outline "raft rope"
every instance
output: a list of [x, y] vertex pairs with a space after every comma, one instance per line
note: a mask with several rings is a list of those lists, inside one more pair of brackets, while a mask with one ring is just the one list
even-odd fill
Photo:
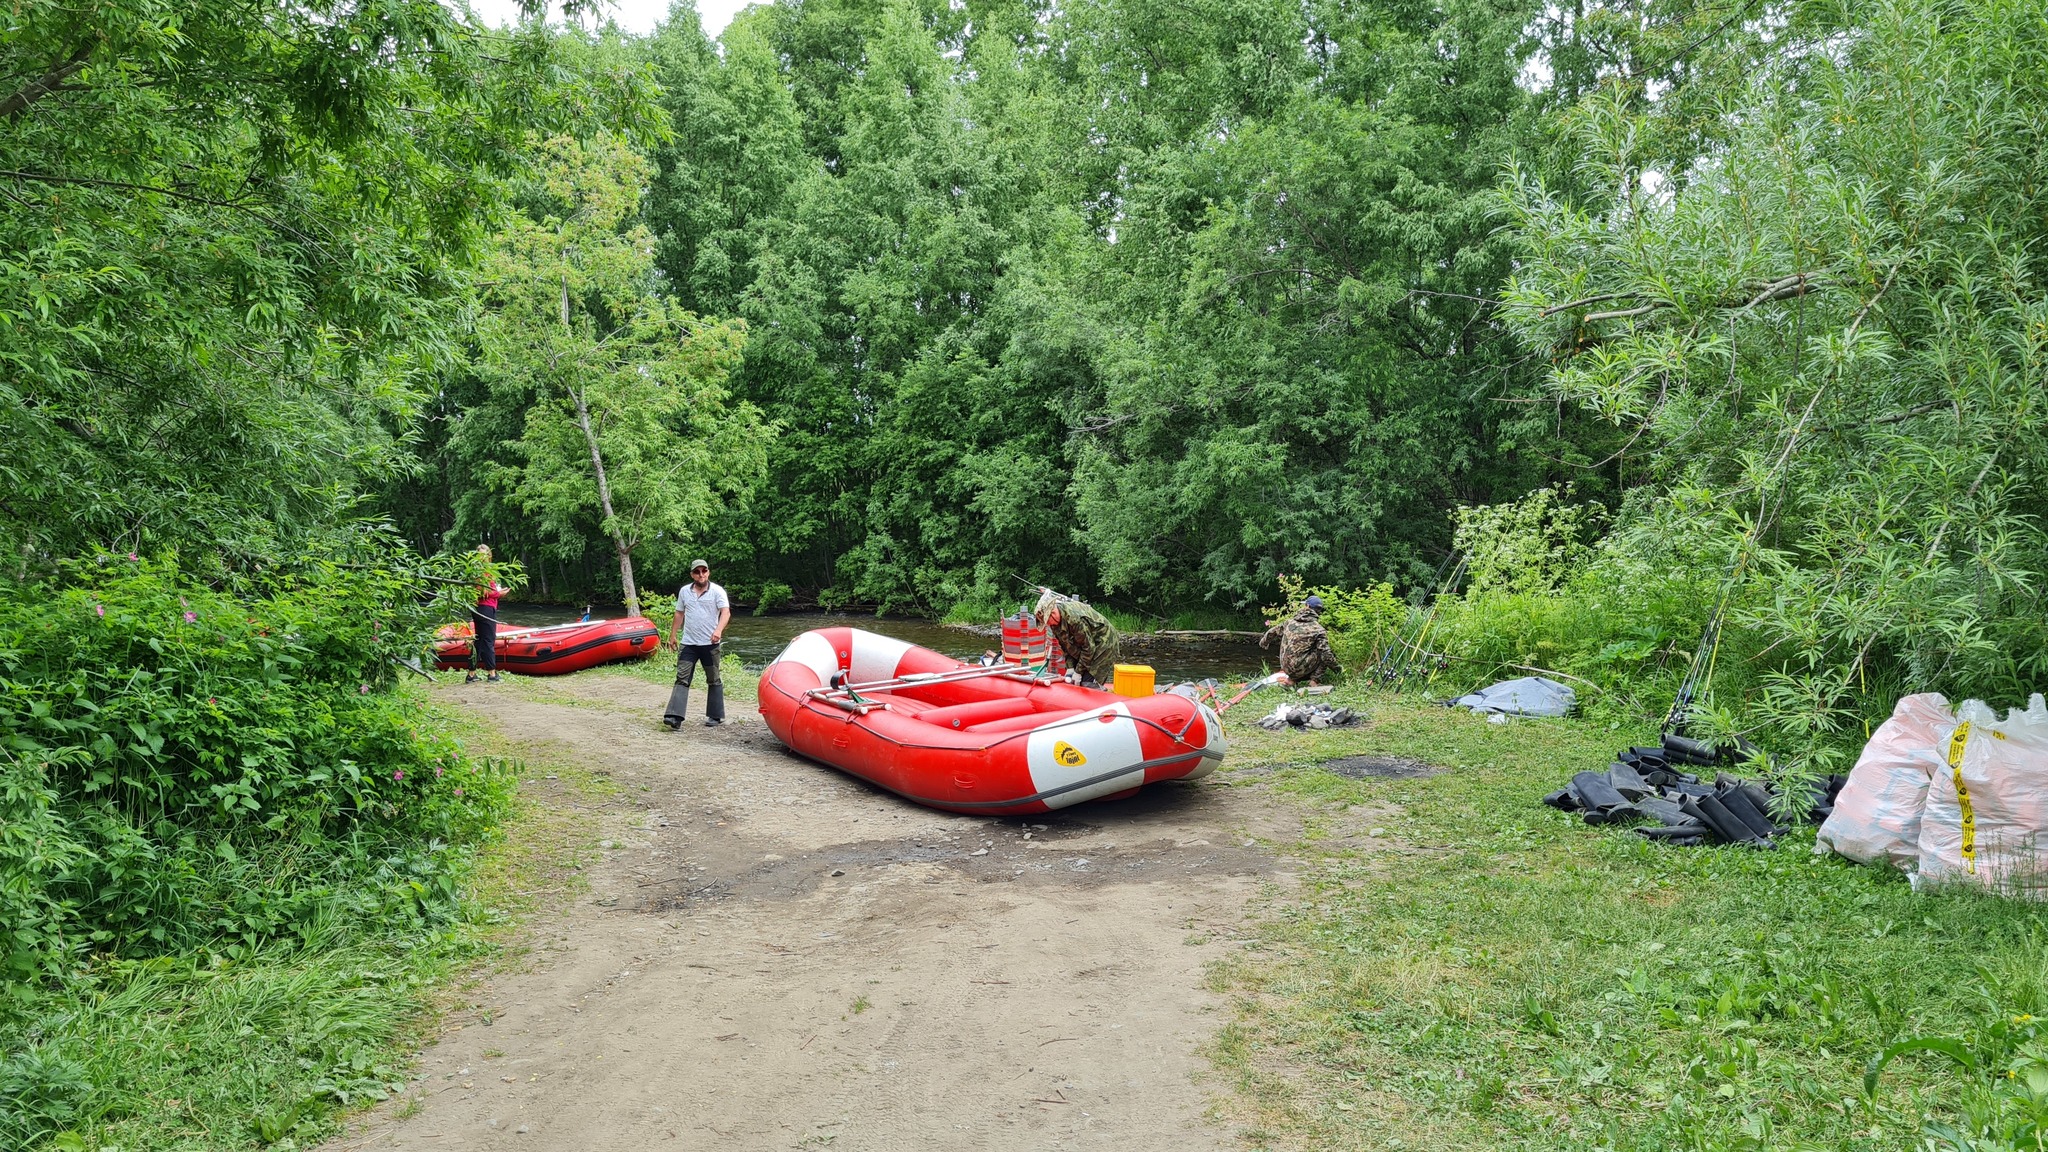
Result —
[[926, 799], [907, 792], [899, 794], [916, 802], [936, 807], [941, 806], [955, 810], [965, 808], [980, 809], [1005, 808], [1036, 802], [1137, 773], [1142, 783], [1143, 773], [1151, 769], [1185, 761], [1191, 758], [1221, 758], [1220, 754], [1204, 747], [1140, 762], [1024, 797], [994, 801], [968, 801]]
[[[1186, 743], [1186, 734], [1200, 717], [1199, 711], [1189, 719], [1178, 733], [1147, 717], [1127, 712], [1119, 717], [1113, 713], [1089, 712], [1080, 715], [1049, 722], [1038, 727], [1007, 734], [974, 750], [987, 751], [1016, 739], [1068, 726], [1089, 723], [1100, 723], [1105, 715], [1130, 720], [1150, 727], [1178, 743]], [[849, 723], [866, 712], [848, 707], [836, 700], [819, 696], [821, 689], [808, 690], [800, 695], [792, 693], [770, 680], [764, 680], [771, 688], [800, 704], [814, 699], [840, 707], [846, 713], [842, 718]], [[870, 728], [870, 733], [880, 739], [902, 748], [942, 751], [962, 751], [957, 745], [933, 745], [901, 740]], [[867, 701], [867, 708], [886, 707], [886, 702]], [[861, 685], [875, 691], [874, 684], [883, 682], [873, 682]], [[1171, 759], [1180, 759], [1191, 753], [1181, 753]], [[933, 682], [912, 680], [911, 684]]]

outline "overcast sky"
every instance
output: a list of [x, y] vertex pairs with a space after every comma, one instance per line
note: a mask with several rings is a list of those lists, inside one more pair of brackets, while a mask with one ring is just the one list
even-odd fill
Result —
[[[649, 32], [667, 15], [672, 0], [611, 0], [605, 7], [608, 15], [629, 31], [642, 34]], [[731, 17], [751, 0], [697, 0], [697, 6], [706, 32], [714, 37], [720, 34]], [[485, 23], [502, 25], [517, 19], [518, 0], [470, 0], [472, 8]], [[560, 6], [557, 1], [549, 4], [553, 18], [560, 19]]]

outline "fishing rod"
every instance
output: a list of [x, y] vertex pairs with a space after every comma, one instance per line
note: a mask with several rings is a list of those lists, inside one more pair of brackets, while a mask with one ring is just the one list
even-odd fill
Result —
[[[1409, 635], [1409, 624], [1405, 622], [1401, 633], [1397, 636], [1398, 664], [1393, 647], [1383, 652], [1382, 664], [1375, 667], [1375, 675], [1382, 675], [1379, 668], [1386, 667], [1384, 679], [1398, 691], [1408, 678], [1417, 656], [1426, 654], [1425, 642], [1439, 609], [1443, 596], [1455, 586], [1467, 568], [1467, 558], [1460, 553], [1447, 556], [1437, 572], [1439, 577], [1427, 608], [1414, 624], [1414, 635]], [[1445, 566], [1450, 569], [1446, 576]]]
[[[1395, 642], [1380, 651], [1380, 658], [1372, 667], [1372, 678], [1395, 684], [1404, 668], [1394, 668], [1397, 657], [1406, 666], [1410, 651], [1419, 646], [1421, 617], [1411, 620], [1403, 619], [1399, 633], [1395, 633]], [[1444, 589], [1444, 578], [1458, 558], [1456, 551], [1452, 551], [1436, 567], [1436, 576], [1430, 577], [1430, 587]], [[1409, 635], [1410, 630], [1415, 628], [1415, 635]]]

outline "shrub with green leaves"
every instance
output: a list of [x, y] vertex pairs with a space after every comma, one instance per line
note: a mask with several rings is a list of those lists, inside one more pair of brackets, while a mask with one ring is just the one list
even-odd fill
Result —
[[240, 595], [187, 583], [172, 566], [132, 558], [106, 557], [67, 570], [64, 584], [0, 584], [0, 982], [20, 998], [96, 955], [135, 956], [211, 951], [231, 958], [314, 923], [338, 919], [412, 925], [447, 917], [455, 901], [452, 854], [496, 813], [509, 784], [426, 728], [424, 704], [399, 678], [401, 662], [418, 654], [432, 609], [387, 575], [333, 568]]

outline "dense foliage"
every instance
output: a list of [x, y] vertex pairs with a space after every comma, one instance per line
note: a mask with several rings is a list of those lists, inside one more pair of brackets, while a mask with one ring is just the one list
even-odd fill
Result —
[[0, 343], [1, 531], [13, 557], [184, 546], [189, 561], [262, 551], [285, 529], [318, 520], [364, 476], [388, 467], [390, 438], [406, 431], [419, 397], [417, 368], [445, 354], [450, 323], [465, 296], [463, 270], [534, 124], [572, 120], [632, 92], [631, 75], [566, 79], [553, 40], [537, 31], [487, 37], [429, 0], [326, 0], [280, 7], [232, 0], [79, 5], [28, 0], [0, 22]]
[[[403, 984], [446, 953], [465, 860], [505, 807], [504, 776], [462, 756], [400, 671], [444, 618], [480, 574], [456, 560], [426, 562], [358, 511], [364, 486], [407, 466], [401, 451], [438, 363], [461, 354], [475, 263], [538, 134], [644, 127], [644, 69], [607, 67], [577, 42], [533, 24], [492, 34], [435, 0], [69, 4], [27, 0], [0, 16], [0, 541], [0, 1056], [0, 1146], [38, 1148], [73, 1123], [98, 1132], [162, 1120], [162, 1086], [203, 1058], [232, 1090], [186, 1119], [227, 1142], [270, 1093], [296, 1093], [277, 1132], [392, 1079], [377, 1057], [412, 998], [371, 1006], [375, 971]], [[280, 1047], [257, 1053], [239, 1022], [220, 1044], [192, 1030], [236, 1015], [289, 1023]], [[126, 1006], [125, 1040], [102, 1051], [109, 1006]]]
[[2018, 702], [2048, 674], [2039, 576], [2048, 565], [2042, 530], [2048, 331], [2040, 190], [2048, 173], [2048, 31], [2037, 5], [1996, 0], [1882, 0], [1798, 5], [1767, 65], [1727, 88], [1724, 141], [1680, 165], [1640, 149], [1664, 136], [1665, 111], [1591, 98], [1569, 118], [1588, 194], [1569, 195], [1525, 174], [1509, 193], [1530, 256], [1508, 288], [1509, 312], [1526, 343], [1559, 361], [1547, 384], [1560, 397], [1628, 430], [1646, 498], [1610, 558], [1623, 565], [1649, 559], [1651, 541], [1711, 599], [1727, 598], [1736, 636], [1723, 720], [1761, 726], [1783, 744], [1833, 761], [1904, 691], [1934, 690]]
[[[1159, 609], [1250, 607], [1287, 571], [1320, 582], [1426, 573], [1449, 544], [1451, 507], [1522, 492], [1556, 469], [1548, 453], [1509, 453], [1517, 437], [1553, 436], [1554, 415], [1492, 402], [1535, 380], [1489, 298], [1508, 271], [1512, 243], [1494, 218], [1497, 172], [1531, 131], [1538, 100], [1514, 82], [1530, 51], [1523, 7], [1096, 3], [1052, 11], [998, 2], [951, 7], [900, 0], [809, 0], [741, 13], [713, 49], [687, 8], [636, 49], [654, 70], [674, 133], [651, 153], [657, 170], [640, 215], [656, 237], [661, 287], [694, 314], [745, 320], [749, 335], [729, 386], [779, 425], [761, 492], [692, 535], [744, 595], [783, 584], [805, 599], [929, 611], [1015, 592], [1014, 573]], [[512, 421], [493, 419], [495, 439], [433, 446], [441, 471], [473, 469], [511, 440]], [[543, 524], [494, 524], [533, 560], [565, 551]], [[422, 510], [407, 521], [421, 546], [437, 546], [472, 518]], [[562, 594], [611, 585], [600, 564], [564, 565]]]
[[475, 830], [465, 825], [491, 813], [498, 786], [425, 726], [415, 702], [393, 687], [404, 660], [416, 658], [421, 619], [446, 606], [413, 604], [402, 584], [317, 567], [304, 578], [275, 580], [267, 594], [237, 595], [180, 582], [171, 566], [108, 555], [69, 571], [63, 587], [9, 587], [0, 607], [0, 749], [0, 924], [5, 988], [90, 957], [216, 948], [229, 955], [368, 901], [373, 920], [397, 905], [422, 915], [445, 915], [455, 896], [437, 855]]

